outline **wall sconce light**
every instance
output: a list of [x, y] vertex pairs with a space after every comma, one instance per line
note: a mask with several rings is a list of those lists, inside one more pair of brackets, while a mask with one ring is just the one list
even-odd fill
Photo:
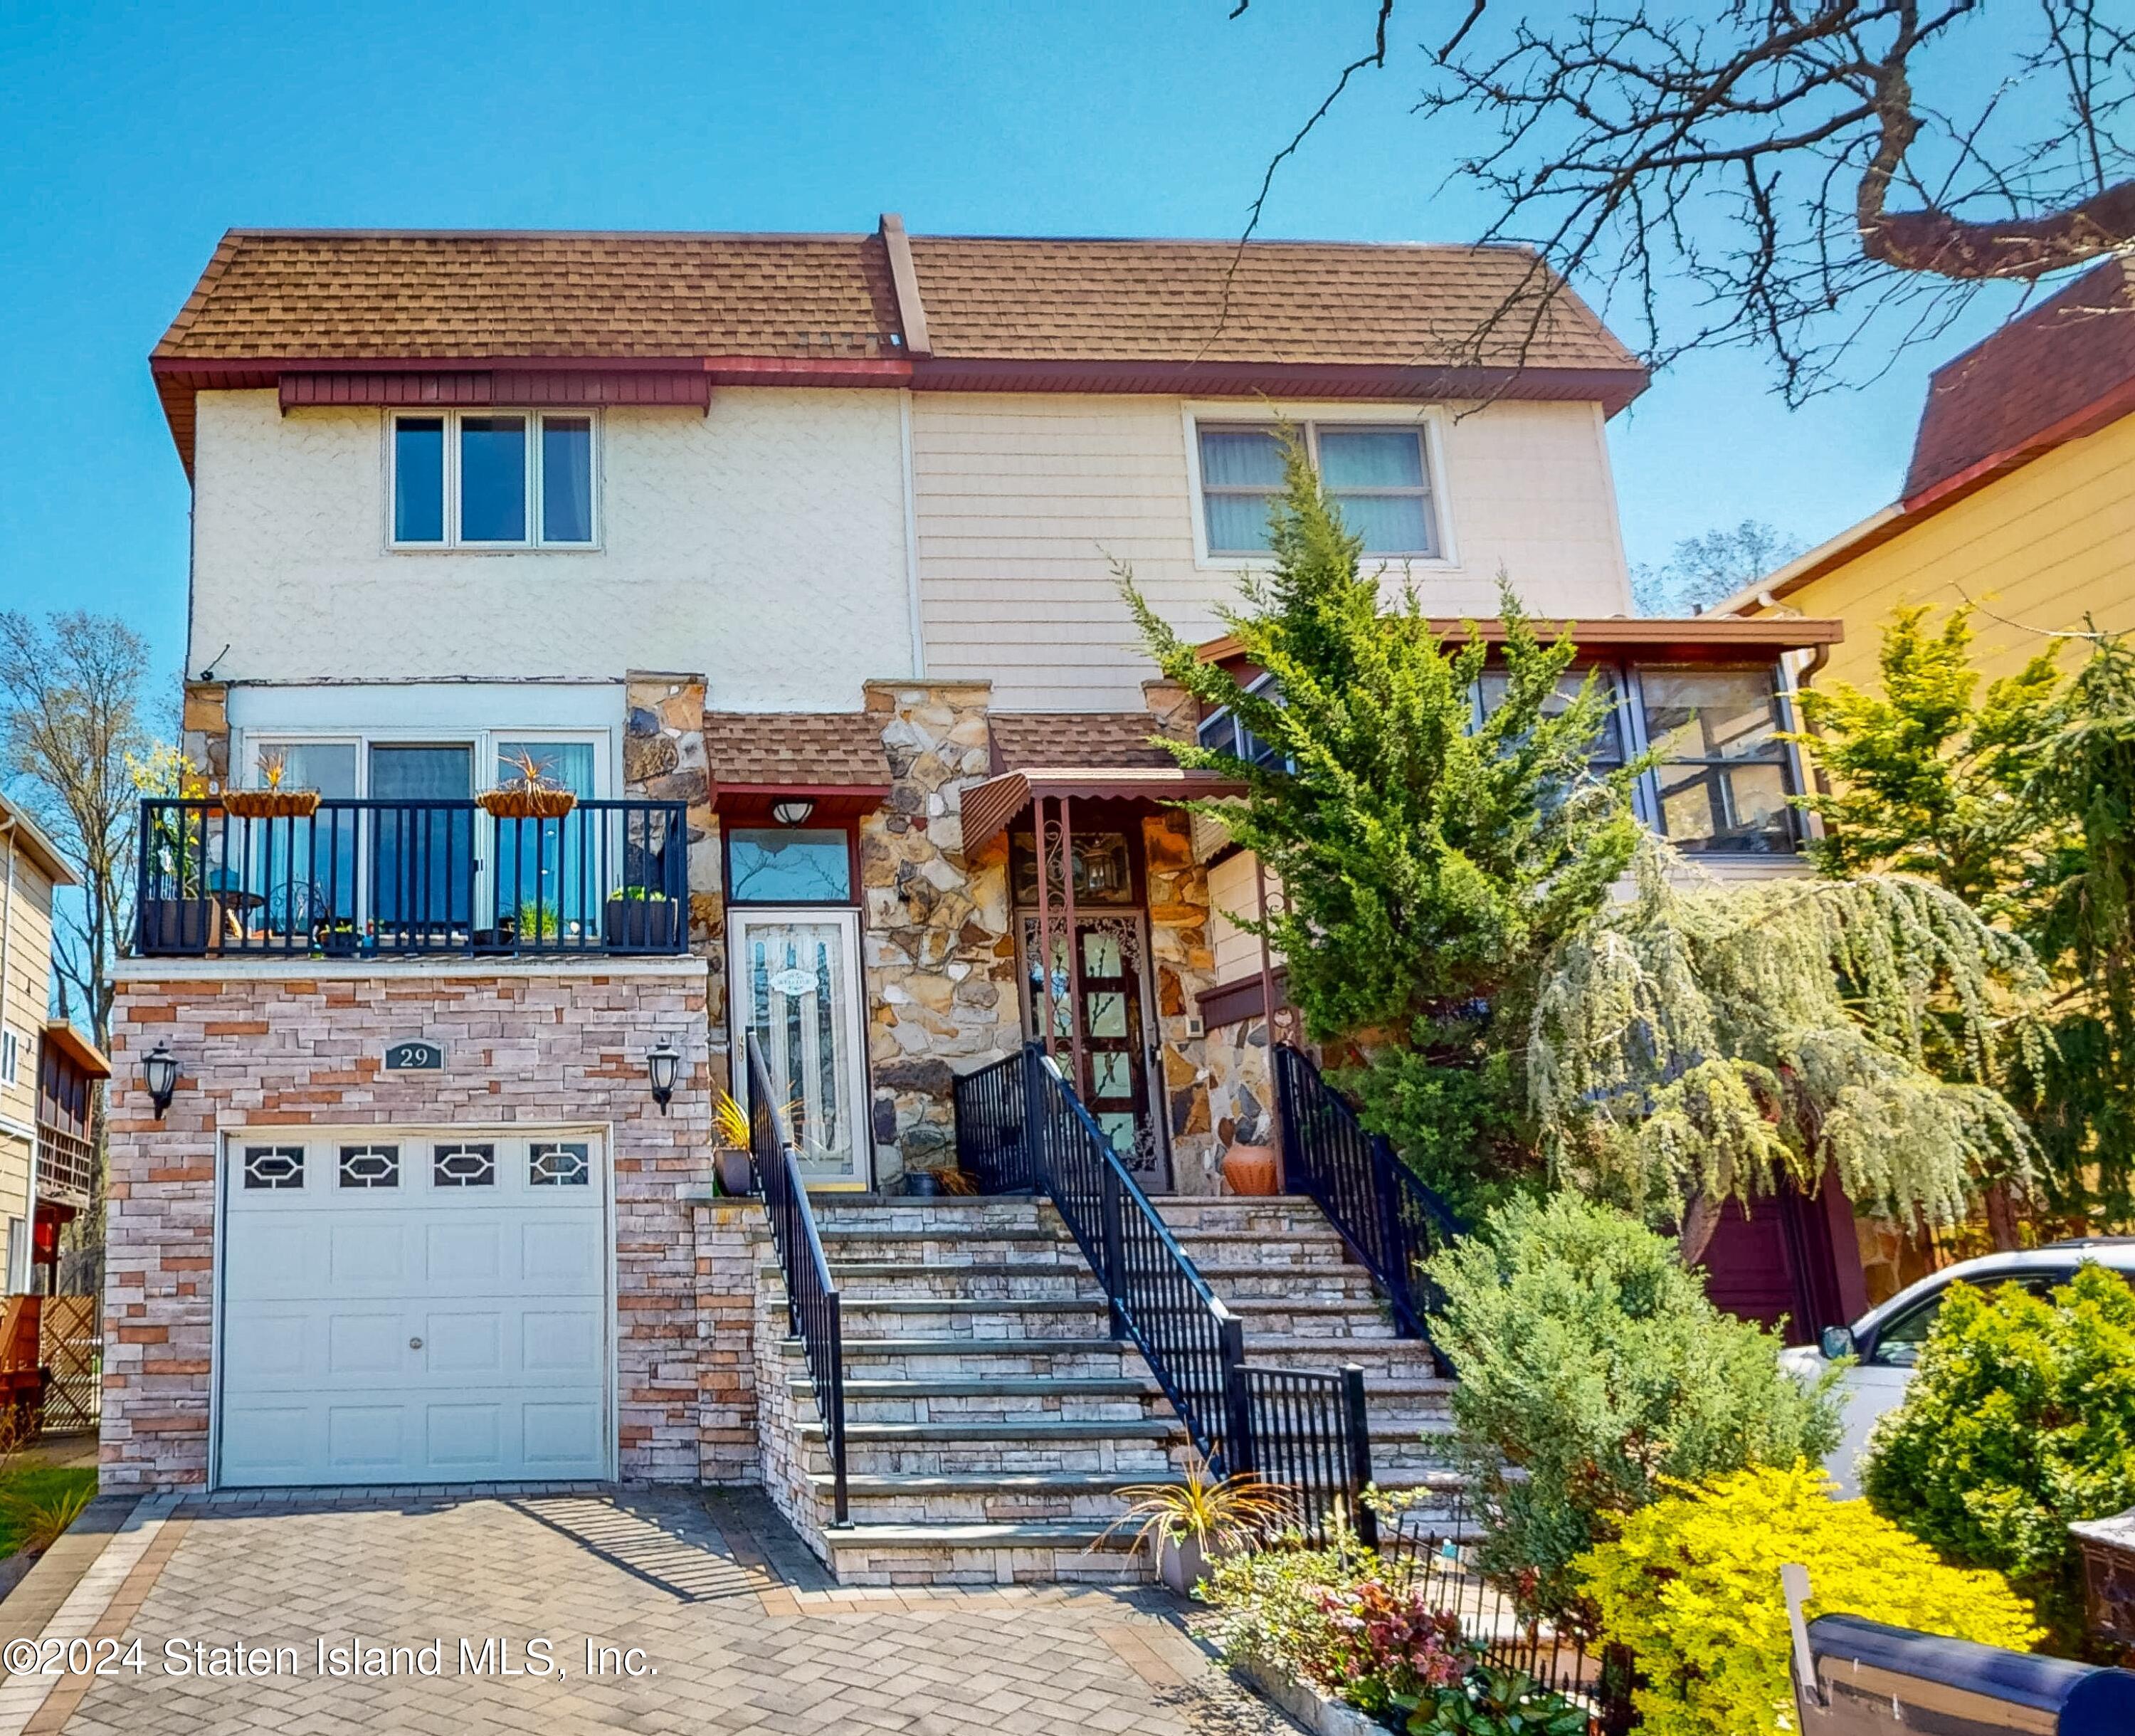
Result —
[[771, 810], [772, 817], [780, 825], [790, 827], [797, 827], [805, 824], [812, 815], [816, 807], [815, 800], [807, 798], [792, 798], [774, 803]]
[[663, 1115], [666, 1113], [677, 1080], [683, 1057], [667, 1038], [664, 1037], [647, 1055], [647, 1064], [652, 1094]]
[[168, 1051], [167, 1045], [160, 1041], [142, 1063], [143, 1076], [158, 1120], [164, 1116], [175, 1093], [178, 1074], [178, 1061]]

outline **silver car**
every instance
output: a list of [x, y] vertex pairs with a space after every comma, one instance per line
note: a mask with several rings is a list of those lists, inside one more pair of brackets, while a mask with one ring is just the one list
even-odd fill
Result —
[[1870, 1312], [1852, 1326], [1825, 1328], [1819, 1346], [1792, 1348], [1782, 1353], [1782, 1365], [1810, 1381], [1845, 1357], [1857, 1359], [1842, 1375], [1837, 1389], [1843, 1404], [1842, 1438], [1824, 1463], [1846, 1496], [1858, 1494], [1857, 1463], [1877, 1418], [1901, 1404], [1922, 1346], [1952, 1283], [1963, 1282], [1988, 1289], [2012, 1283], [2040, 1297], [2068, 1281], [2080, 1263], [2094, 1262], [2135, 1282], [2135, 1237], [2102, 1237], [2060, 1241], [2037, 1249], [1999, 1253], [1959, 1263], [1922, 1278]]

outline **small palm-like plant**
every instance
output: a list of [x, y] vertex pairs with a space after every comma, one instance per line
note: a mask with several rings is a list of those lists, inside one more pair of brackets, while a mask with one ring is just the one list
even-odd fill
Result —
[[720, 1141], [733, 1149], [748, 1151], [752, 1146], [752, 1131], [748, 1113], [730, 1093], [722, 1091], [716, 1094], [712, 1108], [714, 1129]]
[[1108, 1525], [1098, 1540], [1100, 1547], [1123, 1529], [1134, 1527], [1129, 1551], [1145, 1550], [1155, 1559], [1166, 1544], [1192, 1541], [1205, 1553], [1227, 1553], [1249, 1547], [1294, 1525], [1297, 1514], [1290, 1491], [1248, 1472], [1214, 1479], [1205, 1460], [1197, 1455], [1189, 1457], [1182, 1483], [1129, 1486], [1119, 1492], [1130, 1504], [1126, 1511]]
[[97, 1493], [93, 1483], [36, 1496], [11, 1496], [5, 1499], [6, 1511], [17, 1538], [17, 1550], [27, 1555], [38, 1555], [51, 1546], [72, 1525]]

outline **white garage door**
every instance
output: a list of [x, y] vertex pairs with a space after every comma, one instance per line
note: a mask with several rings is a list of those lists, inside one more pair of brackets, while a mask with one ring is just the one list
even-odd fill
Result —
[[602, 1143], [593, 1136], [370, 1131], [343, 1136], [278, 1129], [227, 1139], [224, 1182], [218, 1482], [225, 1486], [577, 1479], [611, 1476], [606, 1179]]

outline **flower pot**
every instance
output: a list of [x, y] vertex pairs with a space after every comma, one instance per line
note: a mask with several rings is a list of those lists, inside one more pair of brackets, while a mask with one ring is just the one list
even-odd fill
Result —
[[1210, 1564], [1201, 1539], [1193, 1535], [1178, 1537], [1166, 1536], [1160, 1545], [1157, 1563], [1159, 1578], [1167, 1588], [1182, 1597], [1191, 1595], [1194, 1585], [1205, 1575]]
[[645, 952], [671, 952], [677, 949], [681, 933], [683, 906], [678, 900], [662, 899], [652, 900], [618, 897], [606, 900], [604, 933], [610, 950]]
[[483, 792], [476, 797], [477, 805], [496, 819], [542, 820], [564, 817], [574, 810], [577, 798], [574, 793], [567, 790], [541, 788], [506, 788]]
[[322, 798], [317, 789], [272, 789], [225, 791], [221, 799], [223, 809], [230, 816], [247, 820], [308, 817], [315, 812]]
[[715, 1169], [720, 1192], [733, 1198], [753, 1195], [756, 1190], [753, 1166], [749, 1152], [723, 1147], [715, 1155]]
[[205, 954], [215, 932], [216, 915], [214, 900], [206, 898], [143, 899], [139, 904], [140, 938], [143, 952], [151, 954]]
[[1234, 1194], [1247, 1196], [1272, 1196], [1277, 1192], [1276, 1154], [1273, 1147], [1239, 1143], [1228, 1147], [1221, 1162], [1226, 1182]]
[[909, 1197], [932, 1198], [939, 1196], [940, 1188], [937, 1176], [931, 1170], [906, 1171], [904, 1177], [904, 1191]]

